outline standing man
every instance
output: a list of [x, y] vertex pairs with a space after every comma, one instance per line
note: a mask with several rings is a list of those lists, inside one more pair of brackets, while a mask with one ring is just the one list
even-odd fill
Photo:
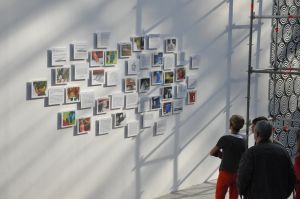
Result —
[[272, 125], [267, 121], [263, 120], [256, 123], [254, 130], [254, 137], [256, 145], [248, 149], [243, 156], [240, 162], [238, 172], [237, 183], [239, 191], [239, 194], [244, 195], [248, 199], [284, 199], [288, 198], [294, 189], [295, 181], [295, 175], [290, 157], [285, 149], [277, 144], [271, 143], [270, 137], [272, 134]]
[[238, 167], [241, 157], [245, 150], [245, 142], [243, 138], [239, 133], [240, 129], [244, 126], [244, 120], [242, 116], [236, 115], [232, 115], [230, 119], [230, 126], [231, 134], [222, 136], [218, 141], [215, 147], [211, 150], [210, 155], [221, 158], [222, 159], [221, 164], [219, 170], [219, 174], [216, 187], [216, 192], [215, 199], [224, 199], [228, 189], [229, 189], [229, 199], [238, 199], [238, 192], [236, 184], [237, 172]]

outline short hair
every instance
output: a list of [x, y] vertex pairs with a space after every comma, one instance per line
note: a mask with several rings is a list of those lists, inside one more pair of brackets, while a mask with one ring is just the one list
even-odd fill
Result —
[[239, 115], [232, 115], [230, 119], [230, 125], [233, 130], [238, 132], [244, 125], [245, 122], [243, 117]]
[[262, 121], [268, 121], [268, 119], [267, 118], [263, 116], [258, 116], [260, 117], [257, 117], [252, 120], [252, 124], [255, 125], [256, 125], [257, 122]]
[[263, 120], [259, 121], [258, 121], [255, 126], [255, 132], [257, 133], [257, 137], [258, 136], [263, 140], [261, 141], [265, 141], [269, 139], [272, 134], [272, 130], [273, 128], [272, 124], [269, 121]]

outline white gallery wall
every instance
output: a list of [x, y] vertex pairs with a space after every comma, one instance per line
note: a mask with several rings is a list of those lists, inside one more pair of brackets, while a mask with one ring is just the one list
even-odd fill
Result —
[[[56, 198], [71, 199], [149, 199], [215, 178], [220, 161], [207, 155], [209, 151], [216, 143], [218, 138], [227, 132], [229, 115], [238, 113], [246, 118], [246, 100], [248, 53], [249, 19], [250, 2], [246, 1], [198, 0], [54, 0], [12, 0], [8, 1], [0, 0], [0, 54], [1, 58], [0, 71], [0, 199], [51, 199]], [[124, 138], [124, 128], [114, 129], [112, 133], [102, 136], [95, 136], [95, 124], [89, 134], [74, 136], [73, 128], [57, 129], [58, 113], [63, 110], [77, 107], [73, 104], [56, 106], [48, 106], [43, 99], [30, 100], [28, 96], [27, 83], [33, 80], [44, 78], [51, 81], [51, 70], [48, 66], [47, 57], [47, 50], [53, 47], [68, 47], [74, 41], [87, 41], [91, 49], [93, 48], [93, 33], [100, 30], [111, 31], [113, 39], [110, 48], [116, 49], [118, 42], [128, 41], [131, 36], [156, 33], [177, 37], [180, 50], [186, 51], [188, 55], [200, 54], [202, 58], [201, 67], [197, 70], [189, 70], [188, 74], [198, 75], [198, 102], [193, 105], [185, 105], [182, 113], [168, 117], [168, 131], [163, 135], [153, 137], [153, 128], [141, 129], [139, 136], [132, 138]], [[268, 75], [254, 75], [252, 79], [251, 105], [250, 118], [259, 115], [268, 115], [268, 86]], [[261, 27], [257, 26], [254, 33], [253, 66], [265, 67], [269, 65], [270, 32], [271, 28], [269, 21], [263, 21]], [[97, 96], [107, 95], [122, 90], [121, 79], [120, 85], [113, 87], [94, 87]], [[270, 14], [272, 1], [262, 4], [261, 11]], [[116, 69], [124, 76], [124, 60], [120, 60]], [[137, 119], [132, 109], [126, 112], [130, 118]], [[161, 119], [156, 111], [155, 120]], [[259, 7], [255, 7], [256, 13], [260, 12]], [[157, 92], [156, 87], [151, 87], [153, 92]], [[102, 117], [94, 116], [93, 121]], [[87, 84], [75, 82], [82, 86]]]

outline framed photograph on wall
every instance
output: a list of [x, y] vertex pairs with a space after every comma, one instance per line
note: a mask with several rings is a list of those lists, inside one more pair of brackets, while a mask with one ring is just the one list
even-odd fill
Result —
[[170, 101], [166, 101], [168, 102], [162, 102], [161, 116], [167, 116], [172, 115], [173, 107], [173, 103]]
[[177, 85], [176, 86], [176, 98], [181, 99], [181, 98], [185, 98], [187, 94], [187, 85], [185, 83], [181, 83]]
[[161, 85], [163, 81], [163, 77], [162, 72], [161, 70], [157, 71], [152, 71], [151, 74], [151, 81], [152, 85]]
[[71, 87], [67, 87], [66, 90], [66, 103], [75, 103], [80, 102], [80, 87], [78, 86], [69, 86]]
[[101, 50], [92, 50], [90, 53], [90, 65], [91, 67], [104, 66], [105, 62], [105, 51]]
[[164, 55], [163, 64], [163, 69], [166, 70], [172, 70], [175, 66], [175, 58], [174, 54], [166, 54]]
[[182, 112], [183, 111], [183, 107], [184, 101], [183, 99], [175, 99], [177, 100], [173, 100], [173, 114], [177, 114]]
[[91, 79], [91, 85], [103, 85], [105, 82], [105, 74], [104, 69], [94, 69], [90, 71]]
[[110, 99], [107, 97], [100, 97], [102, 98], [98, 98], [96, 101], [96, 114], [104, 114], [110, 111]]
[[169, 38], [165, 40], [165, 52], [168, 53], [173, 53], [177, 51], [177, 39], [175, 38]]
[[136, 108], [138, 104], [138, 100], [139, 98], [137, 93], [129, 93], [131, 94], [126, 94], [125, 97], [125, 109], [129, 109]]
[[164, 85], [168, 85], [174, 83], [174, 72], [172, 71], [164, 71], [163, 75], [164, 73]]
[[184, 81], [186, 78], [186, 69], [183, 67], [179, 67], [175, 69], [175, 73], [176, 75], [175, 78], [176, 76], [175, 80], [178, 81]]
[[95, 33], [96, 37], [96, 48], [108, 48], [110, 44], [111, 38], [111, 32], [105, 31], [103, 32], [99, 32]]
[[61, 117], [61, 128], [65, 128], [75, 126], [76, 124], [76, 112], [75, 110], [72, 110], [68, 111], [64, 111], [60, 113]]
[[114, 93], [116, 94], [112, 94], [111, 97], [111, 109], [116, 109], [123, 108], [124, 106], [124, 94], [122, 93]]
[[151, 110], [157, 110], [161, 109], [161, 96], [155, 96], [151, 97]]
[[138, 59], [132, 58], [134, 59], [128, 59], [130, 60], [126, 61], [126, 74], [129, 75], [136, 75], [138, 72], [139, 68], [139, 64], [140, 64]]
[[144, 93], [144, 92], [148, 92], [150, 89], [150, 78], [144, 77], [146, 78], [140, 78], [139, 81], [139, 92]]
[[96, 134], [101, 135], [102, 135], [110, 133], [112, 130], [112, 118], [110, 117], [105, 117], [107, 118], [103, 118], [99, 119], [98, 124], [98, 133]]
[[60, 85], [67, 84], [69, 81], [70, 83], [70, 68], [64, 67], [62, 68], [57, 68], [53, 71], [55, 71], [55, 83], [56, 85]]
[[124, 79], [124, 87], [125, 87], [124, 91], [127, 92], [132, 92], [137, 91], [137, 78], [135, 77], [128, 77]]
[[91, 130], [91, 117], [81, 117], [83, 118], [79, 118], [77, 122], [77, 134], [85, 134], [90, 132]]
[[54, 66], [62, 66], [66, 64], [67, 62], [68, 57], [67, 48], [65, 47], [56, 47], [51, 49], [51, 65]]
[[119, 43], [119, 54], [120, 58], [127, 58], [131, 56], [132, 54], [132, 47], [131, 43], [127, 42], [129, 43], [125, 42], [127, 43]]
[[187, 88], [192, 89], [196, 88], [197, 86], [198, 80], [196, 75], [189, 75], [187, 79]]
[[77, 63], [79, 64], [75, 64], [73, 68], [74, 68], [74, 79], [77, 80], [84, 80], [88, 78], [89, 73], [89, 69], [87, 64], [83, 63]]
[[35, 81], [31, 82], [31, 98], [42, 98], [47, 97], [47, 88], [48, 90], [47, 81], [45, 80], [37, 80], [39, 81]]
[[113, 120], [114, 128], [118, 128], [123, 127], [126, 125], [126, 113], [124, 112], [119, 112], [114, 114], [113, 115]]
[[161, 90], [162, 100], [168, 100], [173, 98], [173, 87], [171, 86], [164, 86], [166, 87], [162, 87]]
[[140, 95], [142, 96], [139, 96], [138, 108], [138, 112], [143, 112], [150, 111], [150, 99], [149, 97], [145, 95]]
[[189, 90], [187, 94], [187, 104], [190, 105], [195, 103], [197, 99], [197, 90]]
[[113, 66], [117, 64], [118, 54], [116, 50], [108, 50], [106, 51], [105, 52], [105, 66]]
[[88, 59], [88, 46], [87, 42], [83, 42], [79, 41], [81, 42], [75, 42], [72, 44], [73, 48], [73, 52], [72, 57], [74, 60], [84, 60]]
[[139, 121], [131, 121], [127, 123], [126, 134], [126, 138], [133, 137], [137, 136], [139, 132]]
[[131, 38], [132, 42], [132, 50], [133, 52], [137, 52], [141, 51], [145, 49], [145, 44], [144, 37], [138, 36], [140, 37], [133, 37]]
[[161, 52], [156, 52], [152, 53], [152, 66], [155, 67], [159, 67], [163, 66], [163, 53]]

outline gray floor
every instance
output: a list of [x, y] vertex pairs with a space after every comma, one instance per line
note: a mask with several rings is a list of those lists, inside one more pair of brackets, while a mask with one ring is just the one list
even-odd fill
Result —
[[[154, 199], [214, 199], [215, 197], [215, 191], [216, 181], [211, 181], [213, 182], [206, 182], [202, 184], [198, 185], [195, 185], [186, 189], [185, 189], [172, 193], [156, 198]], [[226, 195], [226, 199], [228, 199], [228, 192]], [[292, 199], [292, 196], [290, 196], [289, 199]]]

